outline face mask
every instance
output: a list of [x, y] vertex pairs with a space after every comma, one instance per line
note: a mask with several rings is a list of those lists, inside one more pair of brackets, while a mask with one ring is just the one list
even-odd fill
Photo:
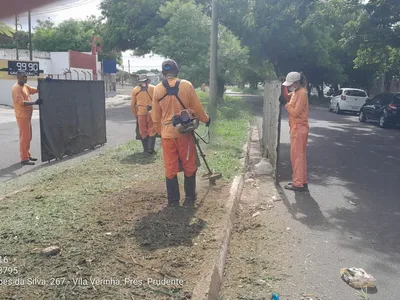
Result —
[[291, 92], [295, 91], [296, 89], [296, 87], [292, 86], [287, 88], [289, 89], [288, 90]]

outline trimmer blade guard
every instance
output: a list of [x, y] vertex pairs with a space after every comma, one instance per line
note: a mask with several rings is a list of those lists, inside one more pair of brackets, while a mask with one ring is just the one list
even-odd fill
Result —
[[220, 173], [210, 173], [202, 175], [203, 180], [204, 179], [208, 179], [211, 185], [215, 185], [217, 180], [222, 178], [222, 174]]

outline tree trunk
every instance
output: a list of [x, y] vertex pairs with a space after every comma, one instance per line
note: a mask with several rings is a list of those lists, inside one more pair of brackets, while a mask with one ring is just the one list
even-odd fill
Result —
[[319, 98], [323, 98], [324, 97], [323, 93], [323, 89], [321, 89], [321, 85], [317, 85], [316, 88], [318, 92], [318, 96]]
[[385, 73], [384, 83], [385, 91], [386, 92], [390, 92], [391, 83], [392, 79], [392, 75], [391, 77], [388, 73]]
[[258, 88], [258, 82], [251, 82], [250, 85], [251, 88], [257, 90]]

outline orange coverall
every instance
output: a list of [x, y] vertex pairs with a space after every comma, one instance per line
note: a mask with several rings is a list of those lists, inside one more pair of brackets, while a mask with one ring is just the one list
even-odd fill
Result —
[[[303, 185], [307, 183], [306, 149], [308, 139], [309, 129], [308, 116], [309, 112], [308, 96], [306, 88], [300, 88], [286, 96], [290, 98], [290, 102], [285, 105], [285, 107], [289, 115], [290, 137], [290, 154], [293, 172], [292, 180], [293, 180], [292, 184], [296, 187], [303, 187]], [[284, 97], [285, 93], [283, 93]]]
[[149, 83], [147, 93], [146, 91], [142, 91], [140, 86], [135, 87], [132, 92], [131, 99], [131, 105], [132, 111], [134, 115], [138, 120], [139, 130], [140, 136], [144, 139], [148, 136], [152, 137], [156, 134], [154, 129], [152, 120], [151, 115], [147, 109], [147, 107], [152, 105], [152, 100], [151, 98], [153, 94], [155, 86], [150, 84]]
[[14, 109], [17, 122], [19, 129], [20, 155], [21, 161], [29, 160], [31, 156], [30, 152], [30, 144], [32, 137], [32, 132], [31, 121], [33, 110], [33, 106], [24, 106], [24, 102], [31, 102], [30, 95], [38, 92], [37, 88], [30, 87], [26, 83], [23, 87], [16, 82], [12, 88], [12, 96]]
[[[182, 134], [172, 125], [172, 118], [180, 112], [183, 108], [176, 97], [174, 95], [170, 95], [159, 101], [166, 93], [166, 88], [160, 83], [155, 87], [154, 92], [152, 110], [151, 114], [155, 129], [162, 138], [163, 157], [164, 161], [166, 178], [171, 179], [175, 177], [179, 172], [179, 161], [181, 161], [185, 176], [190, 177], [196, 173], [197, 169], [195, 154], [195, 146], [192, 134]], [[192, 110], [200, 122], [206, 123], [209, 119], [208, 115], [206, 114], [192, 85], [189, 81], [181, 80], [178, 95], [185, 107]], [[173, 87], [178, 78], [168, 79], [169, 86]], [[187, 159], [188, 150], [189, 154]]]

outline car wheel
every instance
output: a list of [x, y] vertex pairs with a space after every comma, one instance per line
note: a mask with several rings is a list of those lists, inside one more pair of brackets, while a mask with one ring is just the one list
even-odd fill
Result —
[[329, 104], [328, 109], [329, 113], [330, 112], [332, 111], [331, 104]]
[[339, 105], [338, 103], [335, 110], [336, 114], [341, 114], [342, 112], [339, 106]]
[[362, 112], [364, 111], [360, 111], [359, 116], [359, 121], [364, 123], [368, 120], [367, 119], [364, 113]]
[[381, 128], [385, 128], [387, 127], [387, 123], [386, 118], [384, 114], [382, 114], [379, 120], [379, 124]]

